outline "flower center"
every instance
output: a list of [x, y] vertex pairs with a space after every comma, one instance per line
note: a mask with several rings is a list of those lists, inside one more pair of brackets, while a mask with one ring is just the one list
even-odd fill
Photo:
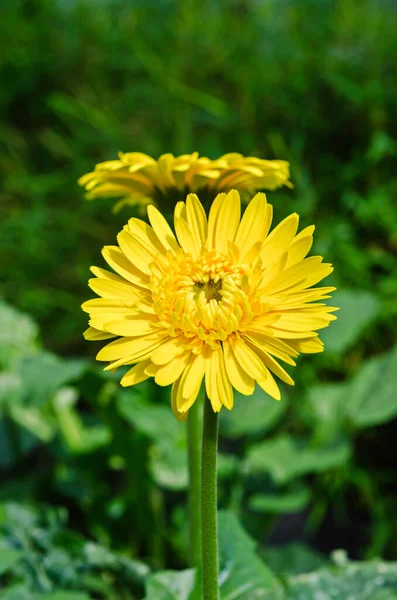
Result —
[[151, 288], [154, 309], [160, 321], [167, 329], [170, 336], [174, 337], [182, 334], [189, 339], [194, 349], [204, 342], [214, 347], [236, 332], [241, 330], [252, 321], [254, 317], [263, 312], [261, 303], [255, 298], [256, 279], [251, 269], [246, 265], [234, 262], [230, 257], [208, 250], [195, 259], [181, 251], [176, 254], [170, 252], [165, 255], [158, 255], [152, 265]]
[[204, 283], [200, 281], [196, 282], [193, 286], [194, 291], [197, 293], [196, 298], [200, 291], [203, 291], [205, 296], [206, 300], [209, 301], [213, 299], [218, 302], [223, 298], [220, 291], [222, 288], [222, 281], [220, 278], [216, 283], [213, 279], [209, 279], [208, 283]]

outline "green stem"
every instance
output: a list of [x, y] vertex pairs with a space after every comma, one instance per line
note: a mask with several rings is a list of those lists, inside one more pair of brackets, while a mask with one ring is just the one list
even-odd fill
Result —
[[213, 411], [210, 401], [206, 395], [204, 402], [204, 414], [202, 448], [202, 477], [201, 500], [202, 528], [202, 566], [203, 588], [203, 600], [219, 600], [218, 577], [218, 546], [217, 523], [217, 449], [218, 427], [218, 414]]
[[201, 567], [201, 505], [200, 501], [201, 495], [201, 428], [202, 424], [201, 403], [197, 399], [189, 411], [187, 426], [188, 438], [188, 455], [189, 477], [189, 541], [190, 563], [192, 567]]

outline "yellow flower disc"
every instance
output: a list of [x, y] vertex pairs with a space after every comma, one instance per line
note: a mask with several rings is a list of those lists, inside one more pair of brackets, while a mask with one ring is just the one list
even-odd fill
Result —
[[182, 421], [196, 399], [203, 380], [214, 411], [219, 411], [223, 405], [230, 409], [233, 405], [233, 388], [246, 395], [252, 394], [256, 383], [271, 396], [280, 400], [280, 392], [273, 374], [291, 386], [294, 382], [278, 361], [293, 365], [299, 353], [321, 352], [324, 348], [315, 331], [325, 327], [336, 317], [331, 314], [336, 309], [319, 302], [330, 297], [333, 287], [312, 287], [332, 272], [332, 265], [322, 263], [322, 257], [305, 258], [311, 247], [314, 225], [297, 234], [299, 216], [293, 214], [286, 218], [269, 234], [272, 218], [272, 208], [260, 192], [250, 201], [241, 219], [239, 193], [233, 189], [228, 194], [220, 193], [213, 202], [208, 219], [196, 194], [188, 194], [186, 201], [176, 204], [174, 219], [175, 235], [162, 215], [152, 204], [147, 207], [150, 225], [132, 217], [118, 237], [118, 246], [105, 247], [102, 255], [116, 274], [93, 266], [94, 278], [88, 283], [99, 298], [83, 303], [83, 309], [90, 314], [90, 327], [84, 334], [88, 340], [101, 340], [118, 337], [99, 352], [96, 359], [111, 363], [105, 368], [113, 370], [122, 365], [133, 365], [120, 381], [123, 386], [133, 385], [151, 377], [161, 386], [172, 384], [172, 407], [176, 417]]

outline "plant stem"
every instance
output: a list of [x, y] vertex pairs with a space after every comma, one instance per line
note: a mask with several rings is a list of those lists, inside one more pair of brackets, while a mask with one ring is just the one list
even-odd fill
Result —
[[189, 411], [187, 426], [188, 440], [189, 493], [189, 544], [190, 562], [191, 566], [197, 568], [201, 566], [201, 505], [200, 501], [201, 495], [201, 434], [202, 422], [201, 403], [197, 399]]
[[217, 450], [218, 428], [218, 414], [213, 411], [210, 400], [205, 395], [202, 447], [202, 472], [201, 503], [202, 525], [202, 566], [203, 588], [203, 600], [219, 600], [218, 577], [218, 546], [217, 523]]

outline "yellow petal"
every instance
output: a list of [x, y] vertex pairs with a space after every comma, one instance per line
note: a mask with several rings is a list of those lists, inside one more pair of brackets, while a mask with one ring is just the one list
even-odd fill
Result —
[[250, 348], [247, 345], [244, 341], [237, 339], [232, 343], [231, 347], [236, 359], [244, 370], [254, 379], [258, 381], [267, 377], [266, 368], [255, 352]]
[[171, 407], [174, 415], [177, 420], [181, 422], [186, 420], [188, 415], [188, 412], [179, 412], [177, 408], [177, 399], [179, 387], [181, 379], [177, 379], [172, 386], [171, 395]]
[[217, 373], [219, 369], [219, 356], [217, 351], [213, 351], [206, 363], [205, 383], [206, 391], [207, 395], [211, 402], [212, 407], [215, 412], [219, 412], [222, 407], [222, 400], [220, 397], [219, 393], [217, 377]]
[[191, 232], [194, 239], [197, 250], [201, 253], [207, 238], [207, 218], [203, 207], [196, 194], [188, 194], [186, 202], [187, 221]]
[[162, 331], [137, 338], [125, 337], [112, 342], [104, 347], [98, 354], [96, 358], [100, 361], [115, 361], [123, 357], [127, 358], [132, 362], [140, 359], [142, 355], [157, 348], [168, 337], [167, 334]]
[[244, 395], [252, 395], [255, 388], [255, 380], [244, 371], [235, 357], [228, 342], [224, 342], [223, 345], [224, 357], [227, 374], [232, 385], [237, 391]]
[[180, 217], [175, 217], [174, 222], [176, 234], [180, 245], [186, 253], [190, 253], [193, 257], [197, 257], [200, 251], [200, 247], [197, 245], [192, 233], [187, 222], [184, 218]]
[[184, 373], [181, 378], [177, 399], [177, 407], [180, 412], [185, 412], [189, 410], [195, 401], [199, 392], [205, 371], [206, 362], [202, 354], [197, 355], [192, 355], [186, 368]]
[[130, 232], [133, 236], [138, 238], [147, 251], [149, 253], [154, 257], [159, 253], [164, 253], [164, 246], [160, 242], [158, 238], [153, 230], [148, 224], [141, 220], [136, 218], [130, 218], [128, 222], [128, 228]]
[[225, 366], [224, 355], [221, 347], [218, 351], [219, 368], [217, 372], [217, 384], [219, 396], [221, 400], [223, 405], [229, 410], [233, 409], [234, 397], [232, 386], [227, 374]]
[[91, 341], [97, 341], [109, 339], [116, 337], [114, 335], [106, 332], [101, 331], [92, 327], [89, 327], [83, 334], [84, 338]]
[[289, 385], [294, 385], [294, 382], [287, 372], [281, 366], [273, 357], [264, 350], [262, 346], [258, 346], [258, 345], [246, 339], [247, 344], [256, 352], [266, 367], [283, 381]]
[[93, 278], [88, 281], [89, 287], [98, 295], [104, 298], [121, 300], [128, 306], [132, 306], [140, 299], [135, 289], [129, 284], [127, 282], [123, 283], [117, 281], [113, 281], [109, 279], [103, 279]]
[[271, 223], [272, 212], [267, 204], [265, 193], [257, 193], [248, 205], [243, 215], [235, 237], [235, 242], [244, 256], [250, 249], [254, 243], [258, 242], [262, 243], [265, 239], [270, 227]]
[[163, 216], [153, 205], [149, 205], [147, 208], [149, 220], [153, 229], [164, 248], [177, 252], [180, 248], [174, 235], [171, 229], [166, 220]]
[[144, 372], [150, 361], [148, 360], [139, 363], [127, 371], [127, 372], [123, 377], [119, 383], [123, 386], [131, 386], [139, 383], [149, 378], [149, 376]]
[[262, 247], [261, 258], [264, 266], [269, 266], [278, 261], [282, 254], [286, 252], [293, 239], [296, 234], [299, 222], [299, 218], [297, 214], [293, 213], [281, 222], [269, 235], [264, 242]]
[[290, 340], [289, 344], [298, 351], [302, 353], [309, 353], [307, 354], [323, 352], [324, 348], [324, 343], [317, 337], [311, 337], [313, 338], [306, 339]]
[[118, 246], [105, 246], [102, 251], [103, 257], [109, 265], [112, 268], [123, 278], [129, 282], [145, 289], [149, 280], [146, 276], [133, 266], [133, 265]]
[[149, 266], [153, 261], [154, 259], [153, 255], [137, 237], [124, 230], [118, 234], [117, 239], [121, 249], [131, 263], [146, 275], [151, 275], [151, 270]]
[[139, 316], [127, 317], [123, 319], [109, 321], [104, 324], [104, 329], [116, 335], [127, 337], [137, 337], [152, 333], [161, 329], [164, 331], [164, 327], [159, 324], [157, 317], [151, 318], [143, 318], [144, 314]]
[[211, 206], [209, 214], [208, 223], [208, 232], [207, 237], [206, 248], [210, 250], [215, 249], [215, 241], [216, 225], [218, 217], [219, 212], [223, 202], [226, 197], [226, 193], [219, 193], [216, 197]]
[[179, 378], [188, 364], [191, 354], [191, 350], [187, 350], [177, 356], [172, 360], [166, 364], [158, 367], [155, 378], [156, 383], [161, 386], [166, 386], [171, 384]]
[[168, 340], [164, 343], [157, 349], [153, 353], [151, 358], [153, 362], [158, 365], [163, 365], [168, 363], [186, 349], [186, 338], [183, 336], [179, 336]]
[[228, 247], [228, 240], [233, 241], [240, 221], [241, 206], [239, 193], [235, 190], [231, 190], [224, 199], [219, 209], [214, 230], [214, 245], [215, 249], [222, 253], [227, 253]]
[[290, 245], [288, 249], [288, 258], [286, 268], [294, 265], [304, 259], [310, 250], [312, 246], [313, 242], [313, 233], [315, 228], [314, 226], [310, 226], [301, 231], [294, 239]]

